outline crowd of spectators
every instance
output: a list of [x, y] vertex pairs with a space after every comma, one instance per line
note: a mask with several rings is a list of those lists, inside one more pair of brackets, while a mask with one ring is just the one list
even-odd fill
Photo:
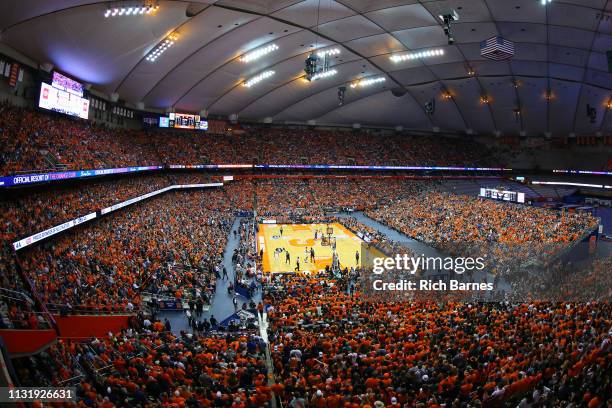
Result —
[[[316, 216], [325, 212], [346, 209], [363, 210], [393, 202], [399, 198], [417, 194], [427, 183], [398, 179], [352, 178], [322, 179], [301, 179], [243, 180], [226, 183], [222, 191], [209, 208], [229, 213], [253, 210], [254, 199], [257, 191], [257, 208], [260, 215], [275, 215], [284, 214]], [[50, 185], [33, 189], [7, 191], [0, 199], [0, 223], [3, 227], [1, 238], [4, 242], [11, 243], [24, 237], [121, 202], [171, 185], [209, 183], [216, 180], [203, 173], [171, 173], [167, 174], [152, 174], [97, 180], [84, 180], [80, 182], [55, 186]]]
[[219, 188], [185, 192], [170, 192], [135, 205], [114, 215], [101, 219], [60, 237], [25, 251], [20, 257], [22, 268], [34, 282], [36, 291], [52, 309], [73, 309], [78, 308], [112, 310], [130, 310], [139, 306], [142, 292], [182, 299], [192, 299], [203, 297], [206, 301], [213, 295], [215, 279], [213, 269], [220, 262], [232, 221], [232, 215], [218, 210], [227, 205], [225, 193]]
[[511, 276], [509, 280], [511, 282], [513, 291], [520, 293], [530, 293], [536, 299], [559, 302], [609, 302], [612, 297], [612, 260], [612, 256], [602, 255], [598, 257], [590, 257], [576, 263], [565, 261], [558, 261], [534, 274], [530, 274], [528, 279], [521, 279], [521, 275]]
[[[215, 276], [212, 272], [220, 259], [233, 214], [253, 210], [253, 203], [257, 202], [259, 211], [267, 214], [287, 211], [297, 203], [281, 195], [306, 193], [305, 213], [312, 217], [322, 217], [326, 208], [364, 207], [363, 201], [368, 197], [368, 206], [375, 206], [378, 200], [386, 200], [389, 193], [395, 196], [416, 192], [417, 183], [394, 180], [388, 184], [376, 179], [361, 179], [349, 180], [342, 178], [333, 181], [316, 179], [291, 181], [283, 185], [282, 180], [264, 181], [241, 180], [228, 183], [222, 188], [199, 193], [172, 193], [135, 205], [23, 252], [19, 256], [24, 271], [34, 284], [35, 292], [50, 309], [64, 312], [96, 310], [110, 311], [132, 309], [140, 306], [142, 291], [157, 298], [165, 296], [189, 300], [200, 298], [207, 304], [213, 295]], [[186, 184], [208, 182], [210, 177], [200, 174], [179, 173], [163, 175], [156, 174], [125, 178], [98, 180], [32, 190], [18, 190], [4, 196], [0, 203], [3, 210], [3, 248], [9, 260], [12, 241], [91, 212], [172, 184]], [[14, 294], [17, 298], [7, 293], [5, 298], [11, 301], [2, 303], [6, 326], [37, 327], [34, 303], [25, 296]], [[2, 277], [7, 283], [3, 288], [28, 293], [10, 261], [3, 265]], [[237, 272], [245, 277], [253, 266], [255, 254], [241, 248]], [[253, 241], [251, 236], [241, 238], [242, 243]], [[252, 230], [241, 228], [240, 233], [251, 234]], [[281, 207], [280, 202], [288, 202], [287, 207]], [[260, 199], [255, 201], [256, 190]]]
[[254, 161], [261, 163], [296, 164], [343, 164], [366, 165], [417, 165], [426, 166], [448, 164], [448, 165], [483, 164], [491, 164], [491, 155], [484, 146], [475, 142], [437, 136], [412, 136], [405, 134], [381, 134], [365, 131], [319, 130], [296, 128], [273, 128], [265, 129], [253, 127], [247, 128], [245, 134], [227, 136], [225, 148], [218, 159], [213, 156], [212, 161], [234, 157], [241, 162], [250, 163]]
[[258, 255], [255, 248], [255, 226], [252, 218], [241, 219], [238, 229], [234, 233], [235, 237], [239, 239], [238, 246], [232, 255], [232, 259], [236, 275], [235, 278], [236, 282], [241, 282], [243, 285], [248, 286], [251, 280], [256, 274], [256, 263], [258, 259]]
[[[36, 297], [30, 292], [29, 287], [18, 272], [11, 243], [16, 240], [86, 214], [143, 194], [174, 184], [209, 183], [212, 177], [201, 173], [181, 173], [172, 174], [154, 174], [96, 180], [86, 180], [76, 183], [6, 191], [0, 199], [0, 226], [0, 254], [3, 261], [0, 265], [0, 276], [2, 290], [0, 294], [0, 328], [43, 328], [50, 327], [40, 308], [36, 306]], [[211, 208], [218, 206], [230, 211], [233, 205], [230, 199], [224, 194], [215, 194]], [[44, 258], [50, 259], [50, 253]], [[135, 301], [128, 298], [129, 303]], [[205, 297], [211, 297], [208, 292]]]
[[[270, 347], [276, 383], [268, 386], [262, 339], [248, 333], [218, 333], [205, 329], [174, 336], [163, 322], [141, 316], [129, 330], [85, 342], [62, 340], [38, 356], [14, 364], [25, 385], [76, 385], [81, 403], [88, 406], [198, 406], [265, 407], [273, 394], [290, 407], [424, 407], [505, 406], [605, 407], [610, 398], [610, 303], [414, 302], [372, 301], [361, 296], [359, 286], [344, 274], [341, 278], [282, 276], [272, 278], [263, 295], [268, 306]], [[344, 179], [303, 179], [295, 180], [243, 180], [230, 182], [223, 188], [168, 193], [127, 208], [21, 253], [19, 261], [45, 304], [64, 313], [75, 309], [138, 310], [143, 292], [184, 299], [211, 301], [235, 211], [257, 210], [260, 215], [298, 214], [311, 219], [326, 217], [327, 209], [355, 208], [408, 235], [435, 246], [454, 241], [520, 243], [533, 246], [537, 242], [570, 244], [595, 224], [591, 217], [440, 193], [425, 185], [408, 180]], [[253, 251], [255, 225], [245, 219], [236, 231], [239, 246], [234, 256], [238, 281], [251, 277], [258, 254]], [[392, 254], [403, 250], [381, 233], [349, 216], [334, 219]], [[158, 188], [154, 176], [119, 183], [135, 195]], [[592, 287], [599, 292], [595, 300], [609, 299], [610, 292], [596, 280]], [[95, 191], [110, 192], [100, 181], [83, 195], [95, 199]], [[610, 259], [596, 260], [593, 271], [609, 271]], [[161, 181], [171, 184], [185, 175], [171, 175]], [[16, 307], [15, 323], [28, 317]], [[198, 182], [200, 175], [187, 175], [183, 182]], [[569, 274], [565, 289], [576, 285]], [[3, 278], [16, 272], [2, 271]]]
[[586, 213], [572, 213], [545, 209], [531, 206], [517, 205], [469, 196], [430, 191], [424, 194], [409, 196], [395, 202], [368, 212], [368, 215], [416, 239], [432, 245], [449, 244], [467, 241], [474, 242], [527, 243], [539, 242], [550, 243], [569, 243], [581, 238], [584, 233], [596, 227], [596, 219]]
[[414, 136], [403, 134], [381, 134], [365, 131], [328, 130], [250, 127], [239, 134], [209, 135], [199, 132], [144, 131], [119, 128], [110, 128], [71, 118], [3, 104], [0, 108], [0, 174], [7, 175], [22, 172], [54, 171], [60, 168], [85, 169], [164, 164], [226, 164], [231, 163], [312, 164], [397, 165], [490, 165], [492, 154], [482, 145], [475, 142], [439, 136]]
[[169, 176], [158, 174], [156, 175], [144, 175], [107, 180], [85, 181], [69, 185], [40, 187], [35, 189], [13, 190], [5, 192], [0, 199], [0, 223], [3, 228], [3, 239], [11, 242], [98, 210], [170, 185]]
[[512, 304], [505, 302], [476, 303], [430, 302], [368, 302], [357, 293], [348, 294], [345, 286], [329, 279], [279, 276], [267, 287], [266, 300], [269, 304], [270, 340], [277, 383], [272, 388], [284, 405], [323, 407], [495, 407], [508, 406], [529, 407], [605, 407], [610, 402], [611, 336], [609, 303], [555, 303]]
[[111, 129], [63, 116], [47, 114], [28, 109], [2, 104], [0, 108], [0, 174], [7, 175], [21, 172], [44, 171], [53, 171], [59, 163], [69, 169], [88, 169], [159, 164], [158, 155], [146, 134], [140, 131], [117, 128]]
[[428, 182], [419, 182], [406, 179], [386, 178], [360, 178], [340, 177], [331, 179], [319, 178], [287, 179], [272, 179], [258, 180], [256, 188], [258, 215], [267, 216], [283, 216], [285, 220], [300, 219], [306, 219], [313, 222], [319, 219], [327, 212], [334, 212], [342, 210], [362, 210], [375, 208], [384, 204], [394, 202], [401, 198], [415, 195], [427, 186]]
[[544, 265], [563, 253], [571, 245], [575, 244], [596, 228], [599, 223], [596, 218], [587, 213], [573, 213], [483, 199], [477, 197], [433, 191], [426, 192], [402, 199], [366, 212], [371, 217], [411, 237], [452, 254], [488, 256], [490, 260], [496, 262], [491, 271], [495, 274], [506, 275], [517, 269], [524, 269], [525, 264]]
[[250, 214], [254, 211], [255, 189], [254, 181], [246, 179], [248, 180], [233, 181], [226, 183], [223, 188], [228, 200], [230, 206], [227, 211], [233, 211], [237, 213], [246, 213]]
[[[344, 209], [366, 210], [368, 215], [425, 243], [445, 249], [462, 242], [519, 244], [518, 251], [506, 252], [505, 259], [512, 263], [517, 257], [536, 255], [549, 243], [570, 244], [595, 225], [595, 219], [586, 215], [559, 212], [431, 191], [434, 184], [405, 179], [341, 178], [332, 179], [314, 178], [290, 179], [249, 179], [229, 182], [223, 188], [197, 193], [171, 193], [117, 213], [26, 251], [21, 257], [24, 270], [35, 284], [37, 294], [54, 309], [71, 308], [122, 310], [139, 307], [141, 292], [189, 300], [200, 297], [208, 303], [214, 290], [214, 266], [220, 259], [234, 214], [252, 210], [256, 203], [258, 216], [275, 216], [280, 221], [313, 221], [329, 220], [329, 212]], [[13, 240], [117, 202], [172, 184], [187, 184], [210, 181], [202, 174], [177, 173], [92, 182], [38, 191], [17, 192], [1, 201], [5, 229], [2, 233], [5, 248]], [[360, 224], [361, 232], [391, 253], [399, 249], [391, 242], [383, 241], [376, 231]], [[506, 263], [498, 263], [496, 273], [507, 272]], [[6, 270], [2, 277], [7, 280], [16, 274]], [[8, 316], [9, 305], [5, 303], [3, 315]], [[246, 265], [240, 264], [239, 271], [245, 272]], [[356, 221], [344, 218], [343, 223], [347, 224]], [[28, 314], [29, 302], [22, 308]], [[15, 321], [24, 319], [12, 313]], [[195, 237], [206, 242], [203, 246]]]
[[214, 327], [203, 336], [196, 333], [183, 333], [174, 336], [161, 321], [151, 320], [144, 315], [134, 319], [131, 327], [107, 337], [84, 341], [73, 341], [63, 338], [39, 355], [12, 360], [22, 386], [75, 386], [79, 406], [98, 407], [121, 407], [152, 406], [177, 407], [264, 407], [272, 396], [267, 383], [267, 370], [264, 357], [264, 344], [256, 334], [248, 331], [236, 333], [212, 331]]
[[50, 327], [45, 315], [39, 311], [35, 301], [32, 297], [29, 288], [20, 275], [17, 270], [17, 265], [13, 260], [14, 255], [9, 247], [0, 242], [0, 272], [0, 329], [44, 329]]

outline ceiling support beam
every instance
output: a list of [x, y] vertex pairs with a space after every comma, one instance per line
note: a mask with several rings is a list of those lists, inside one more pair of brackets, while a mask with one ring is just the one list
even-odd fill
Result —
[[[575, 132], [576, 129], [577, 117], [579, 111], [581, 98], [584, 87], [584, 82], [586, 79], [590, 57], [594, 47], [597, 37], [597, 33], [601, 25], [604, 20], [601, 18], [597, 24], [597, 29], [593, 36], [589, 49], [584, 68], [584, 70], [578, 93], [576, 105], [576, 109], [574, 114], [572, 128], [572, 132]], [[602, 14], [607, 10], [610, 0], [606, 0], [604, 7], [599, 11]]]

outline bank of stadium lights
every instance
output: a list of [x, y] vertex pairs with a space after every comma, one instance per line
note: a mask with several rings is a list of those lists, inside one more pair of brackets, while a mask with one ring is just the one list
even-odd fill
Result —
[[323, 58], [327, 56], [332, 56], [340, 54], [340, 49], [336, 48], [326, 50], [317, 52], [317, 56], [321, 58]]
[[146, 56], [146, 60], [150, 62], [155, 62], [157, 58], [162, 55], [165, 51], [173, 45], [178, 38], [178, 34], [171, 34], [161, 42]]
[[396, 63], [405, 61], [410, 60], [420, 59], [433, 57], [440, 56], [444, 55], [444, 49], [433, 49], [429, 50], [399, 55], [394, 55], [390, 56], [390, 60]]
[[263, 47], [247, 53], [243, 55], [240, 59], [241, 62], [247, 63], [258, 59], [265, 55], [266, 55], [280, 48], [275, 44], [270, 44], [270, 45]]
[[314, 74], [310, 79], [310, 81], [314, 81], [320, 79], [327, 78], [335, 75], [339, 72], [335, 69], [331, 69], [329, 70], [324, 71]]
[[544, 6], [552, 2], [552, 0], [540, 0], [541, 5], [545, 5]]
[[384, 82], [386, 81], [386, 77], [375, 77], [377, 78], [364, 79], [351, 83], [350, 88], [355, 88], [359, 87], [360, 88], [369, 86], [378, 83]]
[[249, 79], [243, 83], [243, 86], [249, 88], [262, 81], [263, 80], [272, 76], [275, 74], [275, 71], [269, 70], [261, 73]]
[[107, 8], [104, 14], [105, 18], [120, 16], [127, 16], [148, 15], [156, 11], [159, 7], [159, 5], [145, 4], [139, 5], [134, 5], [115, 7], [111, 7]]

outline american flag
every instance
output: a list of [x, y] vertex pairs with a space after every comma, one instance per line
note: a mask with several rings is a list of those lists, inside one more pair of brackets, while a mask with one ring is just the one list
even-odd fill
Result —
[[506, 40], [500, 36], [496, 36], [481, 42], [480, 46], [481, 50], [481, 56], [494, 60], [504, 60], [513, 57], [515, 52], [514, 48], [514, 44], [512, 41]]

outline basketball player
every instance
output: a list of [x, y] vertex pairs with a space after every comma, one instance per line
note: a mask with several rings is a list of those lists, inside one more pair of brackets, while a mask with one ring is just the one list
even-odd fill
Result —
[[356, 251], [355, 256], [356, 261], [356, 265], [359, 265], [359, 260], [360, 256], [359, 251]]
[[313, 246], [312, 248], [311, 246], [310, 253], [311, 262], [314, 264], [315, 260], [315, 254]]
[[282, 238], [283, 234], [283, 228], [281, 224], [280, 229], [280, 235]]
[[296, 262], [296, 268], [293, 270], [299, 272], [300, 270], [300, 259], [301, 258], [297, 257]]
[[285, 250], [286, 256], [286, 264], [290, 264], [290, 255], [288, 251], [289, 250]]

